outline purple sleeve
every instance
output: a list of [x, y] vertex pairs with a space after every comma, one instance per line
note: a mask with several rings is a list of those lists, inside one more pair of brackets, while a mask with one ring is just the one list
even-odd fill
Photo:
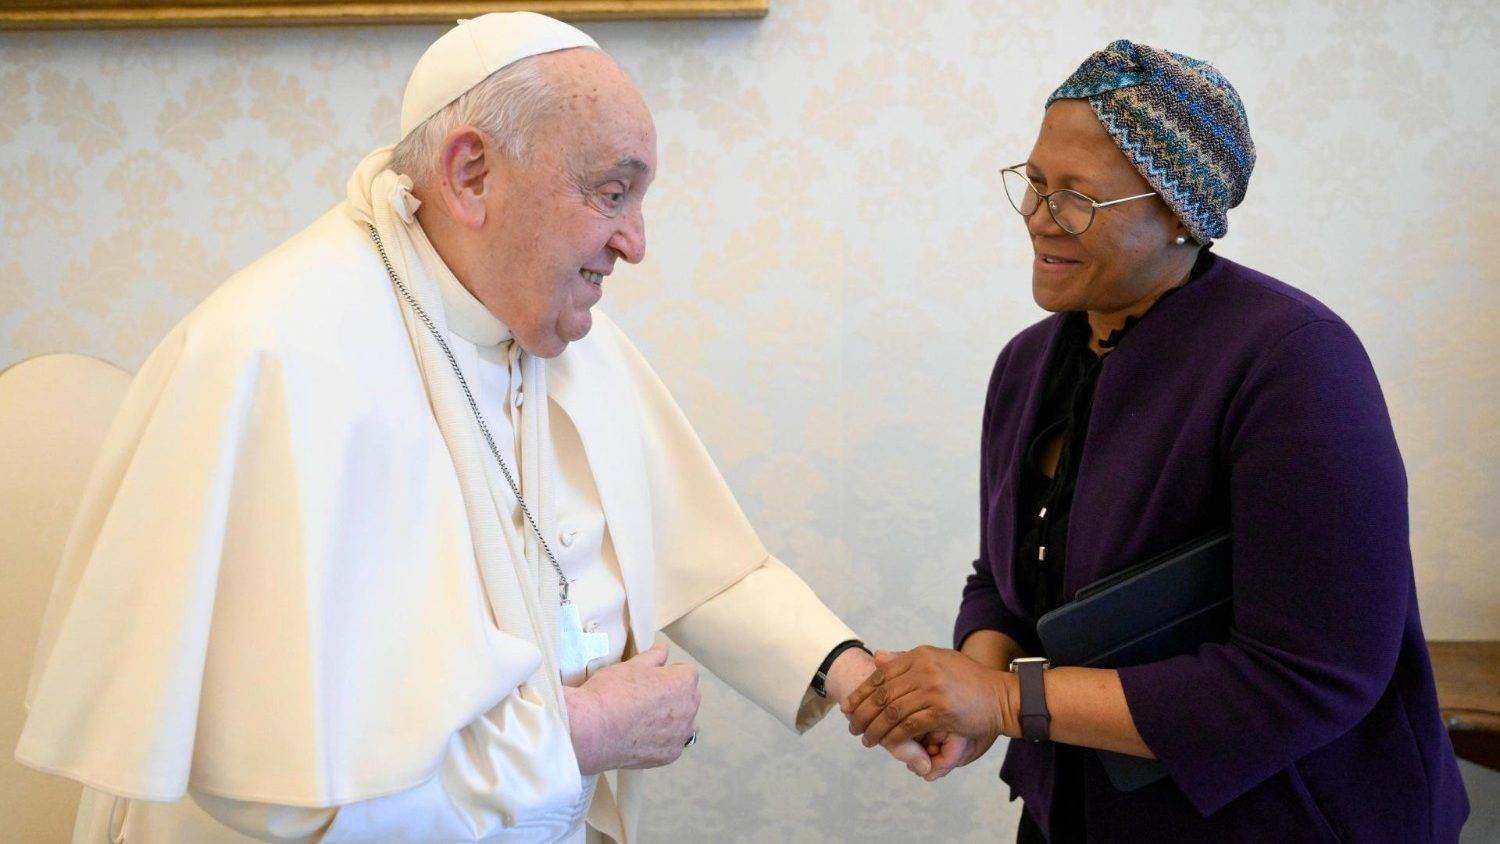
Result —
[[982, 425], [980, 455], [980, 519], [979, 556], [973, 563], [973, 570], [966, 580], [954, 633], [954, 648], [960, 648], [967, 637], [974, 632], [985, 629], [996, 630], [1020, 642], [1028, 641], [1032, 636], [1025, 624], [1006, 609], [997, 590], [989, 553], [990, 525], [994, 515], [989, 510], [993, 484], [998, 481], [997, 449], [993, 439], [993, 419], [999, 397], [999, 388], [1012, 347], [1008, 345], [997, 358], [987, 393]]
[[1032, 636], [1027, 625], [1008, 611], [1003, 604], [996, 588], [988, 559], [982, 555], [974, 564], [974, 572], [970, 574], [966, 582], [954, 633], [954, 648], [961, 648], [965, 639], [974, 632], [981, 630], [996, 630], [1024, 644]]
[[1229, 643], [1204, 646], [1197, 653], [1118, 671], [1133, 719], [1141, 735], [1194, 806], [1206, 816], [1306, 754], [1345, 734], [1371, 710], [1388, 684], [1395, 665], [1412, 586], [1404, 470], [1380, 389], [1369, 360], [1352, 331], [1340, 322], [1325, 320], [1306, 324], [1286, 335], [1252, 367], [1226, 414], [1221, 451], [1229, 471], [1233, 565], [1234, 630]]

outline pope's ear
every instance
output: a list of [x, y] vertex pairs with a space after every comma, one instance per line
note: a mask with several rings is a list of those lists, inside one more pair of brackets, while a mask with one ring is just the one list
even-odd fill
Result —
[[439, 192], [441, 200], [450, 217], [462, 225], [476, 229], [482, 227], [486, 218], [487, 181], [495, 164], [495, 150], [478, 130], [470, 126], [460, 126], [451, 131], [445, 139], [439, 153]]

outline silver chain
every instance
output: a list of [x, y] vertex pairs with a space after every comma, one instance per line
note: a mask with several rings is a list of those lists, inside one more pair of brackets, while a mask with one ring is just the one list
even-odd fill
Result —
[[394, 285], [443, 351], [460, 385], [483, 436], [541, 547], [556, 573], [560, 584], [560, 603], [566, 605], [569, 601], [569, 582], [539, 528], [521, 493], [519, 486], [500, 453], [475, 399], [450, 347], [435, 325], [398, 276], [383, 246], [382, 240], [377, 230], [372, 224], [366, 223], [381, 259]]

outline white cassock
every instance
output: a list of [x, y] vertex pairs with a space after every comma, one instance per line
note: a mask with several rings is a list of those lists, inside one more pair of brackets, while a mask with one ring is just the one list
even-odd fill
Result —
[[[377, 151], [350, 180], [350, 200], [224, 284], [169, 334], [139, 372], [104, 445], [66, 548], [41, 637], [18, 760], [85, 784], [75, 841], [245, 841], [242, 836], [327, 841], [579, 841], [587, 823], [618, 841], [632, 841], [639, 808], [638, 771], [583, 778], [572, 750], [561, 688], [650, 644], [661, 629], [729, 685], [799, 732], [831, 706], [807, 687], [830, 648], [854, 636], [793, 573], [765, 551], [668, 391], [617, 327], [596, 310], [592, 333], [550, 361], [519, 352], [506, 329], [451, 276], [414, 220], [410, 193]], [[394, 291], [365, 223], [376, 225], [397, 272], [450, 346], [496, 441], [570, 581], [572, 602], [603, 655], [570, 671], [559, 663], [559, 585], [499, 470], [438, 344]]]

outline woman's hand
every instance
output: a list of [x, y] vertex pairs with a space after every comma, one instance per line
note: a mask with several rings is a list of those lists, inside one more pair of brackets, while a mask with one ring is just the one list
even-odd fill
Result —
[[[825, 686], [827, 694], [835, 701], [839, 701], [843, 710], [843, 702], [879, 667], [873, 657], [862, 648], [849, 648], [839, 655], [829, 669]], [[925, 777], [930, 775], [932, 762], [926, 749], [915, 740], [886, 746], [892, 756], [907, 766], [908, 770], [917, 775]]]
[[957, 651], [923, 646], [907, 652], [877, 654], [878, 668], [842, 704], [853, 734], [862, 735], [865, 746], [880, 744], [888, 747], [914, 738], [922, 741], [933, 758], [933, 768], [926, 778], [935, 779], [982, 756], [1000, 735], [1019, 736], [1015, 710], [1016, 690], [1014, 674], [985, 667]]

